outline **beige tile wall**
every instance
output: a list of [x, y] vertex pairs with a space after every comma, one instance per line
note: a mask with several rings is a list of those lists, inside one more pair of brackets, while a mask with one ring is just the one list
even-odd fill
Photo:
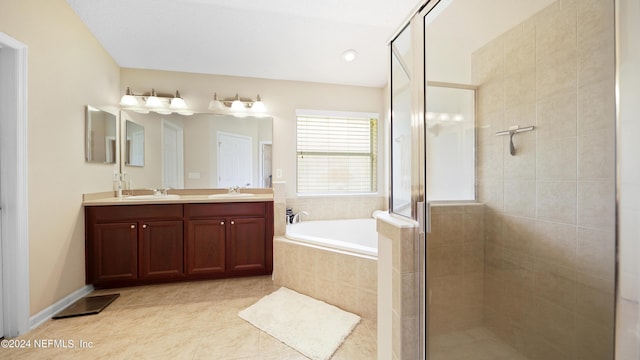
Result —
[[429, 311], [429, 335], [434, 336], [461, 330], [482, 326], [483, 322], [484, 274], [484, 204], [454, 205], [437, 205], [431, 204], [431, 232], [428, 239], [427, 258], [427, 281], [430, 296]]
[[370, 218], [374, 210], [383, 210], [388, 209], [388, 199], [382, 196], [370, 195], [361, 195], [359, 196], [338, 196], [308, 197], [290, 198], [286, 199], [287, 207], [292, 208], [296, 213], [300, 211], [306, 211], [309, 215], [304, 217], [304, 220], [321, 220], [342, 219], [365, 218]]
[[284, 286], [293, 290], [323, 301], [359, 315], [364, 318], [376, 320], [377, 316], [377, 263], [375, 259], [365, 258], [334, 252], [303, 245], [290, 243], [281, 237], [274, 237], [274, 258], [273, 281], [278, 286]]
[[[391, 256], [391, 269], [378, 269], [380, 271], [386, 272], [390, 270], [391, 274], [391, 359], [417, 359], [419, 355], [419, 348], [420, 334], [419, 327], [420, 323], [419, 282], [423, 275], [419, 265], [424, 259], [418, 259], [418, 255], [425, 253], [420, 248], [417, 237], [417, 229], [416, 224], [405, 220], [394, 219], [391, 214], [384, 217], [378, 217], [377, 222], [378, 242], [391, 242], [391, 254], [380, 254], [380, 257]], [[385, 311], [389, 309], [381, 309]]]
[[[478, 200], [486, 204], [485, 231], [484, 323], [505, 340], [532, 359], [611, 359], [613, 346], [615, 219], [615, 181], [614, 22], [613, 0], [560, 0], [474, 52], [472, 66], [473, 82], [479, 85], [478, 102]], [[535, 131], [515, 135], [516, 156], [509, 156], [508, 137], [495, 137], [494, 132], [506, 129], [511, 125], [536, 126]]]

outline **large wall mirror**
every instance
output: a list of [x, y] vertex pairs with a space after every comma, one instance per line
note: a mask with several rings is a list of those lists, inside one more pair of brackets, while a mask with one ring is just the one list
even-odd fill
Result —
[[[253, 188], [272, 188], [272, 118], [245, 117], [241, 118], [229, 115], [197, 114], [186, 116], [175, 114], [163, 115], [154, 113], [142, 114], [130, 111], [121, 111], [121, 117], [127, 132], [121, 145], [123, 157], [123, 164], [134, 165], [136, 146], [142, 154], [143, 164], [136, 166], [123, 166], [122, 170], [128, 174], [134, 188], [168, 188], [183, 189], [228, 188], [234, 186]], [[135, 145], [133, 137], [134, 129], [138, 129], [136, 133], [142, 135], [142, 142]], [[132, 136], [128, 134], [130, 127]]]
[[117, 160], [117, 124], [116, 115], [96, 108], [87, 104], [85, 118], [85, 160], [92, 163], [115, 164]]

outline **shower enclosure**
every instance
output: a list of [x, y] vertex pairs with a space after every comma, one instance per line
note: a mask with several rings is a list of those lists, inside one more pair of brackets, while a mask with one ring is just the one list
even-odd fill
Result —
[[615, 78], [614, 1], [602, 0], [575, 1], [561, 0], [516, 1], [510, 0], [431, 0], [422, 5], [391, 41], [391, 213], [416, 220], [421, 225], [415, 240], [415, 260], [427, 274], [415, 285], [425, 306], [422, 317], [427, 321], [419, 325], [427, 339], [421, 359], [613, 359], [614, 345], [615, 271]]

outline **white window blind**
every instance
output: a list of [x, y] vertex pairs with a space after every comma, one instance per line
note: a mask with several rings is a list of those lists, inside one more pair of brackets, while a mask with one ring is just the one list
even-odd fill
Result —
[[377, 119], [369, 117], [345, 116], [315, 116], [298, 114], [297, 119], [297, 192], [301, 194], [356, 193], [377, 192]]

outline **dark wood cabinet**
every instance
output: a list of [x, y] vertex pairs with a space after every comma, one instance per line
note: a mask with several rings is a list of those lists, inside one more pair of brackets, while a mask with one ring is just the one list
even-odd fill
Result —
[[257, 275], [271, 274], [273, 266], [272, 256], [273, 240], [273, 202], [246, 202], [237, 203], [185, 204], [185, 220], [188, 225], [185, 235], [186, 241], [186, 262], [188, 275], [205, 275], [228, 276]]
[[271, 274], [273, 266], [273, 202], [244, 202], [238, 203], [155, 204], [137, 205], [88, 206], [85, 209], [86, 242], [86, 282], [97, 287], [125, 286], [191, 279], [230, 277]]
[[230, 220], [228, 243], [228, 266], [229, 272], [236, 274], [253, 271], [262, 271], [266, 269], [267, 265], [265, 240], [266, 236], [265, 218], [251, 217], [246, 218], [234, 218]]
[[139, 274], [141, 279], [158, 279], [178, 278], [183, 276], [183, 222], [180, 220], [170, 220], [168, 221], [144, 221], [141, 227], [139, 266]]
[[132, 205], [128, 206], [103, 206], [85, 208], [86, 232], [86, 282], [99, 286], [124, 286], [138, 283], [146, 280], [159, 279], [163, 280], [182, 277], [184, 273], [183, 268], [183, 236], [182, 205]]
[[224, 218], [216, 218], [212, 219], [203, 219], [187, 220], [187, 227], [186, 248], [187, 258], [187, 275], [194, 275], [225, 274], [226, 265], [226, 230]]
[[87, 259], [92, 264], [91, 269], [87, 273], [87, 278], [93, 280], [88, 282], [106, 282], [124, 280], [134, 280], [138, 278], [138, 255], [137, 224], [133, 222], [115, 223], [97, 224], [93, 225], [91, 231], [93, 235], [92, 248], [90, 255]]

